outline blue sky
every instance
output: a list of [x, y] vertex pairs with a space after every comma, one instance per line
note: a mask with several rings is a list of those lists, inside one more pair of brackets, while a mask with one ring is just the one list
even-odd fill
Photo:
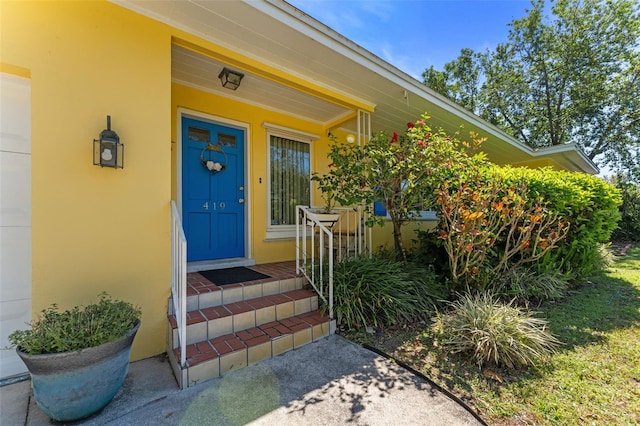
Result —
[[529, 0], [286, 0], [291, 4], [395, 66], [421, 81], [421, 73], [431, 65], [440, 70], [444, 65], [458, 57], [461, 48], [468, 47], [476, 51], [492, 50], [497, 44], [507, 41], [510, 21], [523, 17], [531, 6]]

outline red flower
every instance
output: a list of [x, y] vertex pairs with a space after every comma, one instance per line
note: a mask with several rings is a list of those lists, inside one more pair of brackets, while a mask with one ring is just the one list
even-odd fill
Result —
[[426, 124], [424, 120], [419, 120], [415, 123], [419, 125], [424, 125]]
[[429, 138], [433, 135], [431, 133], [427, 133], [426, 136], [428, 138]]
[[407, 128], [414, 128], [414, 124], [412, 122], [408, 122], [407, 124]]
[[420, 140], [417, 142], [419, 146], [425, 147], [426, 145], [426, 143], [424, 141]]
[[390, 143], [393, 143], [398, 141], [398, 134], [395, 132], [394, 132], [390, 141]]
[[331, 163], [327, 166], [329, 167], [333, 167], [334, 165], [334, 163]]

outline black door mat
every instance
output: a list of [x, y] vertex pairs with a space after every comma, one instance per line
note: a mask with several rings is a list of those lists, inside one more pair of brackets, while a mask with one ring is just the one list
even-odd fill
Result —
[[234, 268], [219, 269], [215, 270], [199, 271], [199, 273], [213, 283], [219, 286], [269, 278], [269, 276], [245, 267], [232, 267]]

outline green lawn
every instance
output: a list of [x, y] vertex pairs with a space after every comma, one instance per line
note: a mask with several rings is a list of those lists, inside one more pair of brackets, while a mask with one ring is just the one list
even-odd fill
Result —
[[540, 316], [549, 321], [552, 332], [563, 342], [563, 346], [543, 366], [515, 372], [494, 368], [480, 371], [477, 367], [467, 365], [462, 358], [447, 353], [439, 347], [427, 325], [407, 326], [385, 331], [377, 336], [363, 335], [346, 336], [361, 342], [366, 342], [405, 362], [464, 399], [491, 424], [517, 425], [524, 424], [557, 424], [640, 425], [640, 246], [628, 251], [626, 256], [617, 258], [610, 270], [592, 278], [583, 286], [561, 301], [539, 307]]

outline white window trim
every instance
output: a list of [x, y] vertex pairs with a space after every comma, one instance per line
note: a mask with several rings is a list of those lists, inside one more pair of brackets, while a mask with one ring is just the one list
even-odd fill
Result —
[[[320, 139], [320, 136], [313, 134], [269, 123], [264, 122], [263, 127], [268, 130], [266, 135], [267, 155], [267, 183], [266, 218], [267, 225], [266, 230], [266, 239], [271, 240], [288, 239], [295, 238], [296, 234], [296, 225], [271, 225], [271, 156], [270, 150], [271, 136], [286, 138], [309, 145], [309, 168], [312, 169], [313, 161], [313, 141]], [[310, 180], [309, 185], [309, 194], [312, 194], [313, 188]]]

